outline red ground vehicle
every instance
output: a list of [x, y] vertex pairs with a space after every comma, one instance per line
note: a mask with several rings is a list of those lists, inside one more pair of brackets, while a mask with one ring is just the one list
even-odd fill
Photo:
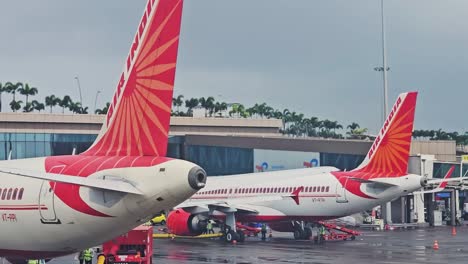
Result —
[[[98, 264], [152, 264], [153, 246], [153, 226], [139, 226], [131, 231], [103, 244], [103, 253], [98, 258]], [[105, 260], [102, 258], [105, 257]]]

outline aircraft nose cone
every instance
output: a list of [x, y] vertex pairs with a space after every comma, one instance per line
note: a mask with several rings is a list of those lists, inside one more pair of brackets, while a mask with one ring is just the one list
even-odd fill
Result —
[[198, 190], [202, 189], [205, 185], [207, 177], [206, 173], [201, 167], [197, 166], [195, 166], [189, 171], [188, 176], [188, 180], [189, 184], [194, 190]]

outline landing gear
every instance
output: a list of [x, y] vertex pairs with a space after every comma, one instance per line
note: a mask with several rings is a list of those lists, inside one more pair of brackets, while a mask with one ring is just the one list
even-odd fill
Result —
[[226, 232], [225, 237], [225, 241], [229, 243], [231, 243], [235, 240], [237, 241], [239, 240], [239, 236], [238, 233], [232, 230], [230, 230]]
[[239, 238], [238, 237], [238, 242], [244, 242], [245, 240], [245, 235], [243, 231], [241, 230], [239, 230], [238, 229], [237, 234]]
[[293, 234], [295, 239], [298, 240], [309, 240], [312, 236], [312, 230], [309, 226], [305, 226], [304, 222], [293, 222], [294, 231]]

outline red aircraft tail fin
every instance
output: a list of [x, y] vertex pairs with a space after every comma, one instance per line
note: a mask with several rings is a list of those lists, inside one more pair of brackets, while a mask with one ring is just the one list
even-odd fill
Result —
[[108, 111], [106, 119], [98, 137], [94, 143], [83, 155], [110, 156], [165, 156], [167, 149], [168, 134], [176, 66], [182, 12], [183, 0], [148, 0], [145, 10], [133, 42], [115, 93]]
[[359, 167], [353, 171], [365, 178], [388, 177], [397, 177], [407, 174], [409, 156], [413, 127], [416, 103], [417, 91], [400, 94], [396, 102], [392, 108], [385, 122], [368, 153], [365, 159]]

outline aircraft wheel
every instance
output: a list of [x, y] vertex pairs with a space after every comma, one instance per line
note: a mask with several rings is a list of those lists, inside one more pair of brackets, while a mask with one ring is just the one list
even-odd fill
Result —
[[228, 230], [230, 231], [226, 233], [225, 237], [225, 241], [229, 243], [230, 243], [234, 240], [239, 241], [239, 235], [235, 232], [232, 230]]
[[245, 235], [243, 231], [239, 230], [240, 231], [237, 231], [238, 238], [239, 236], [238, 242], [244, 242], [245, 240]]
[[303, 236], [304, 234], [304, 239], [309, 240], [311, 238], [312, 234], [312, 229], [310, 227], [306, 227], [304, 230]]
[[303, 234], [302, 230], [295, 230], [294, 233], [294, 238], [297, 240], [301, 240], [303, 238]]

